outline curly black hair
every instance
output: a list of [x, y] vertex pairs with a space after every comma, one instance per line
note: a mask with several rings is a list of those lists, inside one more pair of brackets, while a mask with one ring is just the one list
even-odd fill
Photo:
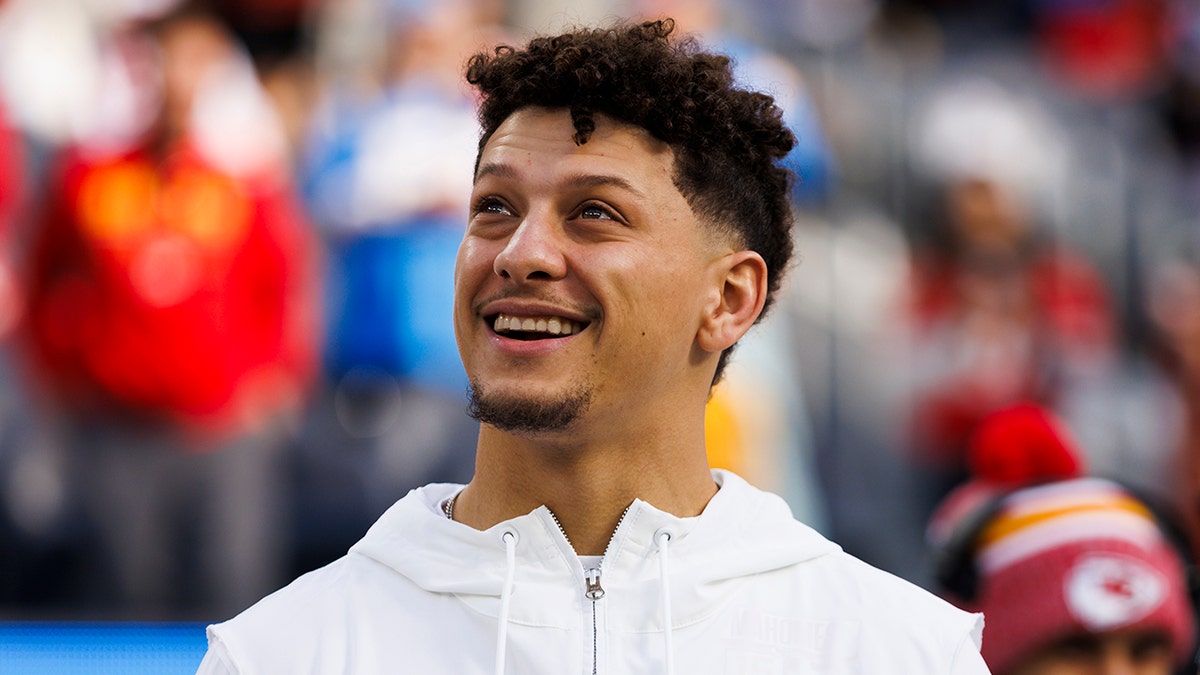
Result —
[[[789, 196], [792, 173], [778, 162], [794, 147], [795, 137], [782, 121], [782, 113], [770, 95], [737, 87], [728, 56], [705, 51], [693, 35], [673, 40], [674, 20], [668, 19], [602, 28], [583, 28], [555, 36], [533, 38], [523, 50], [504, 45], [469, 58], [465, 77], [482, 94], [478, 114], [483, 130], [480, 152], [503, 121], [518, 110], [529, 106], [568, 109], [575, 127], [574, 142], [584, 144], [595, 129], [595, 113], [643, 128], [675, 152], [675, 183], [695, 213], [764, 258], [768, 271], [768, 292], [762, 318], [770, 306], [792, 256], [792, 214]], [[722, 353], [713, 382], [719, 381], [733, 347]]]

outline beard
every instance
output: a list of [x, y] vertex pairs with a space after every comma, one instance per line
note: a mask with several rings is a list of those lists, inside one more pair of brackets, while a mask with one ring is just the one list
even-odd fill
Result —
[[480, 383], [472, 381], [468, 390], [468, 413], [473, 419], [509, 433], [528, 433], [566, 430], [583, 415], [592, 400], [592, 388], [580, 385], [560, 396], [550, 399], [541, 399], [490, 393]]

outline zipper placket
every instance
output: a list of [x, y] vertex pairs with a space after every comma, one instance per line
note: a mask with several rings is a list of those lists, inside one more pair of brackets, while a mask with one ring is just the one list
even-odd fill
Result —
[[[592, 675], [598, 675], [598, 637], [597, 602], [603, 598], [606, 593], [601, 584], [603, 566], [621, 525], [629, 511], [627, 506], [620, 517], [606, 546], [605, 551], [596, 567], [584, 570], [584, 596], [591, 601], [593, 637], [593, 663]], [[571, 549], [575, 551], [574, 547], [557, 517], [551, 510], [550, 513], [551, 517]]]

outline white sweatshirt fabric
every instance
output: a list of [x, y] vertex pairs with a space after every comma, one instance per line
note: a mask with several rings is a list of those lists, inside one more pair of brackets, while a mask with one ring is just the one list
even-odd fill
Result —
[[863, 563], [794, 518], [781, 498], [754, 488], [731, 472], [713, 471], [720, 489], [700, 516], [680, 519], [639, 500], [629, 506], [596, 570], [585, 570], [551, 512], [545, 506], [482, 532], [445, 518], [440, 504], [463, 486], [437, 483], [413, 491], [390, 508], [344, 558], [301, 577], [229, 621], [208, 627], [209, 649], [198, 671], [205, 674], [327, 673], [592, 674], [804, 673], [823, 674], [969, 675], [988, 672], [979, 654], [983, 617], [963, 612], [908, 582]]

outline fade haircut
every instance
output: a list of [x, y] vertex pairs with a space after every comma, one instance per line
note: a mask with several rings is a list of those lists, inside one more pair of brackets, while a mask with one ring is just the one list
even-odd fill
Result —
[[[483, 132], [479, 145], [480, 152], [497, 129], [512, 113], [529, 106], [570, 110], [576, 144], [585, 144], [595, 128], [596, 113], [642, 128], [671, 147], [675, 157], [674, 183], [696, 214], [739, 245], [762, 255], [768, 270], [767, 295], [760, 321], [771, 305], [792, 256], [792, 213], [789, 197], [792, 174], [778, 162], [794, 147], [795, 139], [770, 95], [737, 87], [728, 56], [705, 51], [694, 36], [672, 39], [675, 24], [672, 18], [635, 24], [622, 23], [609, 28], [582, 28], [558, 35], [533, 38], [522, 50], [507, 45], [470, 57], [465, 77], [482, 95], [478, 113]], [[733, 347], [721, 353], [713, 382], [719, 382]]]

